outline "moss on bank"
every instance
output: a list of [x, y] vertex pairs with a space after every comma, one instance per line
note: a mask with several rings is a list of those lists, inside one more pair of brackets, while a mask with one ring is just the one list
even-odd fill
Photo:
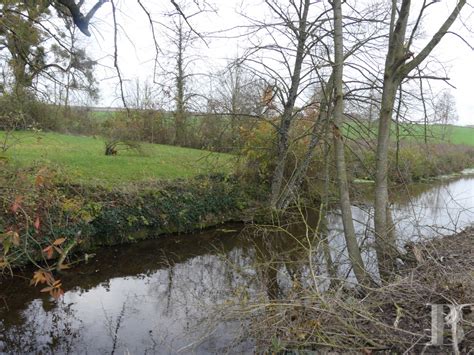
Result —
[[245, 186], [236, 179], [230, 178], [223, 175], [201, 176], [192, 179], [151, 183], [130, 189], [107, 192], [94, 192], [91, 196], [100, 196], [101, 210], [91, 223], [94, 229], [94, 244], [107, 244], [127, 241], [142, 237], [138, 232], [148, 231], [147, 236], [155, 236], [172, 233], [185, 233], [231, 221], [240, 221], [244, 219], [246, 210], [265, 197], [260, 188]]

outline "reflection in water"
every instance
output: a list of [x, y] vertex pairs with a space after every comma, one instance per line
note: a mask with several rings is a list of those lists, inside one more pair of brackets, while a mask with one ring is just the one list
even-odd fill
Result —
[[[21, 312], [21, 316], [14, 323], [10, 324], [0, 321], [0, 351], [19, 354], [36, 353], [70, 353], [81, 341], [81, 333], [83, 330], [82, 322], [77, 318], [74, 310], [70, 304], [62, 303], [44, 302], [40, 299], [34, 299], [27, 306], [25, 310]], [[7, 345], [2, 349], [2, 343]]]
[[18, 280], [2, 282], [2, 293], [10, 287], [12, 292], [7, 294], [6, 301], [9, 309], [0, 308], [0, 352], [17, 353], [135, 353], [165, 353], [190, 352], [207, 353], [218, 352], [230, 345], [244, 352], [252, 343], [232, 344], [239, 327], [233, 322], [214, 322], [209, 318], [210, 310], [217, 304], [240, 297], [235, 290], [252, 290], [252, 279], [256, 272], [253, 266], [256, 253], [252, 243], [243, 243], [234, 235], [219, 236], [219, 232], [215, 231], [197, 236], [171, 237], [164, 241], [148, 241], [135, 245], [99, 251], [96, 260], [75, 270], [73, 274], [62, 277], [67, 291], [60, 302], [54, 302], [46, 296], [39, 298], [38, 290], [30, 287]]
[[[426, 240], [437, 236], [453, 234], [472, 224], [474, 220], [474, 178], [471, 176], [452, 181], [439, 182], [431, 185], [423, 184], [410, 186], [394, 193], [391, 209], [397, 242], [400, 249], [409, 241]], [[373, 207], [369, 204], [371, 197], [369, 191], [367, 200], [360, 205], [352, 207], [352, 211], [356, 233], [362, 246], [363, 256], [367, 268], [376, 277], [378, 270], [374, 251], [372, 247], [373, 243]], [[346, 275], [351, 278], [351, 269], [346, 251], [341, 219], [338, 210], [333, 210], [327, 217], [330, 244], [335, 263], [339, 264], [341, 275]]]
[[[62, 278], [66, 293], [60, 302], [53, 301], [21, 279], [3, 281], [0, 285], [0, 352], [13, 353], [156, 353], [161, 354], [184, 353], [221, 353], [229, 349], [233, 352], [253, 352], [253, 343], [240, 333], [244, 327], [235, 319], [222, 320], [214, 310], [216, 305], [222, 310], [228, 304], [257, 298], [263, 301], [283, 297], [299, 287], [320, 288], [327, 287], [327, 279], [319, 277], [326, 274], [326, 265], [320, 260], [330, 260], [323, 253], [325, 244], [303, 225], [294, 225], [278, 232], [226, 233], [216, 230], [193, 236], [173, 236], [122, 247], [106, 248], [97, 252], [96, 259], [73, 270]], [[449, 233], [467, 225], [474, 219], [474, 179], [465, 178], [454, 182], [442, 183], [425, 191], [412, 192], [397, 200], [392, 207], [394, 221], [400, 245], [410, 239]], [[332, 261], [337, 264], [340, 277], [350, 275], [339, 216], [335, 210], [326, 219]], [[372, 229], [372, 208], [359, 206], [353, 208], [357, 231], [370, 268], [376, 268], [370, 246]], [[317, 218], [309, 215], [308, 220]]]
[[[455, 181], [439, 183], [426, 189], [427, 185], [415, 186], [410, 191], [394, 196], [394, 202], [391, 207], [397, 238], [400, 243], [423, 238], [431, 238], [435, 236], [448, 234], [457, 232], [474, 222], [474, 178], [463, 178]], [[373, 208], [368, 205], [364, 207], [354, 207], [353, 210], [359, 234], [367, 236], [372, 231]]]
[[448, 184], [440, 184], [413, 199], [407, 204], [395, 204], [394, 210], [400, 225], [398, 236], [403, 239], [411, 239], [421, 237], [428, 237], [456, 232], [469, 225], [474, 221], [474, 188], [473, 179], [464, 178]]

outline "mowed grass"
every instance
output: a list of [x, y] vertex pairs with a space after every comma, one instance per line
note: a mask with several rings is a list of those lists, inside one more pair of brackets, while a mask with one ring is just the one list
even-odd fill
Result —
[[[451, 125], [444, 126], [442, 125], [428, 125], [426, 130], [428, 139], [429, 141], [439, 143], [443, 142], [462, 145], [474, 146], [474, 127], [467, 127]], [[424, 140], [424, 134], [425, 130], [423, 125], [420, 124], [402, 125], [402, 134], [409, 137], [411, 133], [419, 140]]]
[[[450, 125], [445, 126], [437, 124], [433, 124], [431, 125], [427, 125], [426, 130], [427, 141], [431, 143], [450, 143], [460, 145], [474, 146], [474, 127], [469, 127]], [[370, 126], [365, 122], [354, 122], [348, 121], [345, 125], [344, 130], [345, 134], [352, 139], [376, 139], [377, 127], [373, 122]], [[412, 124], [402, 123], [399, 128], [400, 140], [414, 140], [420, 142], [424, 142], [425, 136], [425, 127], [421, 124]], [[395, 139], [396, 135], [396, 128], [395, 124], [392, 124], [392, 139]]]
[[[73, 182], [86, 184], [111, 186], [145, 180], [186, 178], [201, 174], [216, 172], [231, 172], [234, 164], [234, 159], [232, 155], [171, 146], [150, 144], [143, 144], [144, 155], [134, 151], [121, 151], [115, 156], [104, 156], [104, 141], [100, 138], [67, 135], [55, 133], [44, 133], [14, 132], [14, 139], [10, 139], [10, 148], [2, 155], [8, 158], [12, 164], [17, 164], [23, 167], [32, 166], [55, 166]], [[4, 132], [0, 132], [0, 139], [4, 139]]]

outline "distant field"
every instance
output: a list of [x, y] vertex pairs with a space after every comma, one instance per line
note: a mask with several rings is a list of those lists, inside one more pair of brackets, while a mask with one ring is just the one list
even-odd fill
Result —
[[[91, 117], [99, 122], [104, 122], [109, 119], [114, 117], [117, 114], [121, 112], [121, 111], [116, 111], [112, 110], [108, 111], [104, 110], [94, 110], [90, 112]], [[170, 112], [162, 112], [156, 111], [156, 112], [161, 114], [161, 118], [165, 120], [169, 120], [169, 121], [172, 125], [174, 121], [173, 117], [173, 114]], [[189, 123], [191, 123], [196, 120], [199, 120], [198, 116], [189, 115], [188, 119]]]
[[105, 121], [113, 116], [116, 112], [112, 111], [91, 111], [90, 114], [92, 118], [97, 120], [97, 121], [101, 122]]
[[[10, 147], [6, 153], [0, 153], [10, 159], [12, 163], [16, 163], [22, 166], [28, 166], [34, 164], [43, 164], [57, 166], [75, 181], [88, 184], [101, 185], [109, 185], [120, 184], [151, 179], [170, 179], [190, 177], [203, 173], [231, 171], [233, 166], [233, 157], [227, 154], [211, 153], [206, 151], [162, 145], [143, 144], [145, 155], [141, 155], [133, 151], [119, 152], [118, 156], [105, 156], [103, 139], [83, 136], [73, 136], [54, 133], [39, 133], [17, 132], [14, 137], [19, 141], [11, 140]], [[4, 133], [0, 131], [0, 139], [4, 138]]]
[[[435, 143], [448, 143], [474, 146], [474, 127], [466, 127], [451, 125], [446, 126], [438, 125], [427, 125], [427, 134], [426, 134], [428, 142]], [[360, 138], [371, 139], [375, 138], [377, 129], [375, 123], [370, 126], [364, 123], [357, 123], [351, 122], [346, 124], [345, 129], [346, 135], [354, 139]], [[421, 124], [405, 124], [400, 125], [399, 133], [401, 139], [411, 140], [414, 139], [423, 143], [425, 135], [425, 127]], [[395, 125], [392, 125], [392, 137], [395, 137]]]

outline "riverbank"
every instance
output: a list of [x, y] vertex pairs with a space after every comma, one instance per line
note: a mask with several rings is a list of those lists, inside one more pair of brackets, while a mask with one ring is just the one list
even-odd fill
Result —
[[52, 132], [14, 131], [0, 133], [3, 149], [0, 156], [0, 271], [8, 271], [23, 264], [40, 262], [49, 269], [53, 268], [56, 260], [67, 265], [74, 253], [80, 254], [89, 253], [99, 246], [126, 243], [173, 233], [188, 233], [234, 220], [241, 221], [247, 219], [247, 211], [265, 198], [266, 188], [245, 183], [233, 177], [235, 157], [231, 155], [165, 145], [141, 143], [139, 151], [129, 150], [121, 151], [115, 156], [104, 156], [104, 138], [67, 135]]
[[[227, 154], [216, 154], [199, 150], [148, 144], [145, 148], [152, 154], [140, 156], [132, 152], [121, 152], [119, 156], [103, 156], [103, 141], [96, 138], [64, 135], [51, 133], [37, 135], [27, 132], [14, 132], [19, 141], [0, 156], [0, 186], [2, 190], [0, 220], [0, 269], [8, 269], [28, 262], [62, 260], [66, 262], [68, 256], [78, 251], [87, 253], [97, 246], [132, 242], [171, 233], [187, 233], [227, 222], [253, 219], [250, 215], [268, 199], [268, 188], [263, 182], [262, 175], [254, 179], [238, 169], [240, 175], [236, 178], [231, 167], [235, 157]], [[400, 163], [390, 170], [392, 181], [404, 184], [409, 181], [418, 181], [443, 173], [459, 171], [474, 163], [474, 151], [465, 147], [432, 145], [423, 152], [414, 145], [404, 145], [399, 152]], [[366, 196], [366, 189], [361, 188], [357, 182], [373, 178], [368, 168], [374, 165], [373, 151], [366, 146], [359, 145], [360, 151], [353, 150], [353, 159], [349, 160], [350, 179], [354, 181], [354, 196], [361, 191]], [[303, 194], [305, 198], [319, 200], [321, 182], [325, 179], [321, 156], [317, 155], [310, 170], [310, 178]], [[329, 187], [335, 202], [337, 193], [332, 182]], [[245, 168], [252, 173], [258, 172], [250, 164]], [[257, 155], [260, 164], [266, 161], [263, 156]], [[392, 161], [397, 156], [392, 150], [390, 154]], [[267, 220], [271, 219], [271, 213], [267, 213]], [[206, 175], [198, 175], [204, 170]]]
[[[238, 178], [224, 174], [204, 175], [187, 179], [142, 182], [110, 188], [103, 186], [81, 185], [63, 180], [64, 176], [56, 175], [56, 170], [44, 168], [10, 171], [3, 169], [2, 212], [0, 216], [0, 233], [2, 244], [0, 251], [0, 265], [4, 270], [39, 261], [51, 265], [62, 258], [65, 265], [100, 246], [128, 243], [175, 233], [188, 233], [234, 221], [247, 221], [255, 219], [255, 212], [263, 209], [268, 194], [267, 187], [247, 183]], [[367, 197], [367, 188], [355, 186], [356, 191]], [[73, 258], [69, 258], [72, 254], [78, 254]]]
[[[472, 146], [468, 146], [437, 143], [425, 144], [407, 141], [409, 142], [402, 142], [399, 146], [393, 145], [389, 148], [389, 169], [388, 173], [392, 182], [403, 184], [426, 181], [445, 175], [458, 174], [465, 169], [474, 167], [474, 150]], [[375, 150], [363, 143], [360, 143], [351, 147], [354, 157], [348, 161], [353, 179], [369, 180], [373, 181], [375, 178]]]
[[33, 174], [29, 173], [22, 179], [18, 173], [3, 177], [9, 187], [3, 189], [0, 223], [2, 247], [0, 251], [0, 267], [7, 269], [42, 260], [47, 264], [54, 264], [54, 260], [67, 265], [65, 258], [77, 252], [90, 252], [98, 246], [135, 242], [139, 240], [157, 237], [164, 234], [187, 233], [233, 221], [242, 221], [250, 218], [248, 211], [266, 198], [265, 188], [245, 184], [235, 178], [223, 174], [203, 175], [187, 179], [143, 182], [114, 188], [72, 184], [56, 179], [53, 171], [43, 168]]

